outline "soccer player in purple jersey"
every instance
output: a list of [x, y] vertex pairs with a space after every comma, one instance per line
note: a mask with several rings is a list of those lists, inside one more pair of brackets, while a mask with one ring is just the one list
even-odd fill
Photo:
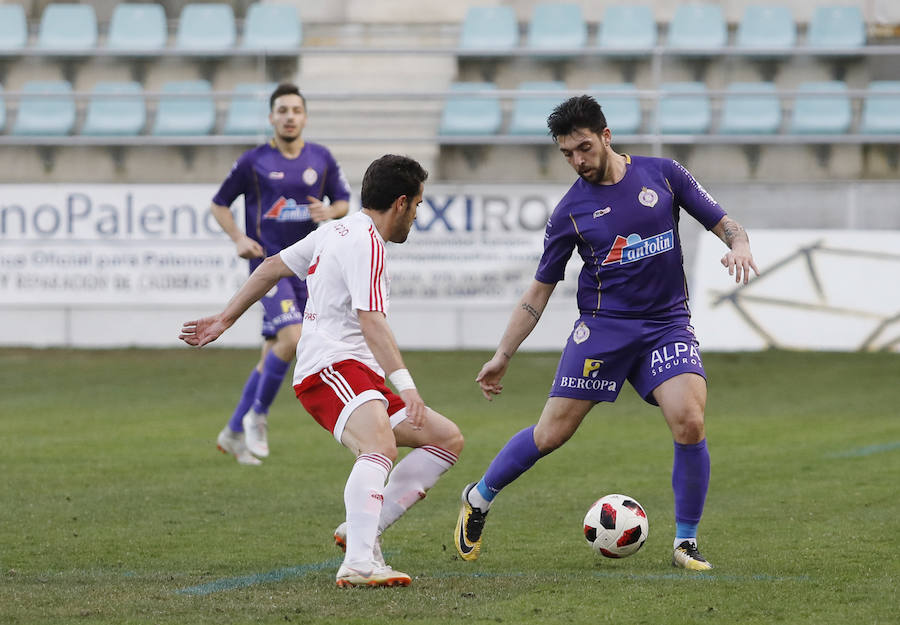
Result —
[[575, 247], [584, 262], [576, 291], [579, 315], [564, 348], [548, 399], [537, 423], [514, 435], [492, 461], [481, 480], [464, 487], [454, 541], [463, 560], [475, 560], [479, 555], [484, 524], [494, 496], [541, 458], [566, 443], [597, 402], [614, 402], [626, 379], [647, 403], [659, 406], [674, 438], [673, 486], [676, 524], [673, 565], [692, 570], [706, 570], [713, 567], [699, 552], [696, 538], [708, 488], [710, 461], [706, 443], [704, 417], [707, 388], [700, 352], [691, 325], [678, 225], [681, 208], [719, 237], [730, 248], [721, 261], [736, 281], [748, 282], [750, 268], [758, 273], [744, 228], [729, 216], [680, 164], [672, 160], [619, 154], [610, 147], [611, 133], [599, 104], [590, 96], [578, 96], [561, 103], [548, 118], [548, 127], [561, 152], [579, 177], [556, 207], [546, 227], [544, 249], [534, 280], [514, 310], [494, 357], [483, 366], [476, 379], [488, 401], [502, 390], [501, 380], [516, 350], [536, 325]]
[[[345, 216], [348, 212], [350, 192], [349, 186], [337, 162], [326, 147], [303, 139], [302, 133], [307, 120], [306, 101], [295, 84], [280, 84], [271, 95], [269, 120], [274, 130], [273, 139], [242, 154], [212, 200], [211, 210], [216, 220], [232, 240], [240, 257], [248, 259], [250, 273], [267, 257], [279, 252], [312, 232], [320, 222]], [[268, 457], [267, 414], [292, 360], [300, 337], [307, 292], [305, 283], [294, 276], [282, 279], [262, 300], [264, 311], [262, 334], [264, 338], [260, 359], [249, 375], [232, 416], [218, 436], [217, 445], [221, 451], [234, 455], [240, 464], [261, 465], [260, 457]], [[243, 193], [245, 208], [245, 222], [243, 231], [236, 223], [229, 206]]]

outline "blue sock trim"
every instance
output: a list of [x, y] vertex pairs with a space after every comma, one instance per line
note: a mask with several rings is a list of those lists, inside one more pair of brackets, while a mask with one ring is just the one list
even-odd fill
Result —
[[482, 497], [486, 500], [490, 502], [495, 498], [496, 494], [489, 489], [485, 483], [484, 478], [483, 478], [476, 484], [476, 488]]
[[676, 540], [692, 538], [696, 538], [697, 535], [698, 523], [680, 522], [676, 521]]

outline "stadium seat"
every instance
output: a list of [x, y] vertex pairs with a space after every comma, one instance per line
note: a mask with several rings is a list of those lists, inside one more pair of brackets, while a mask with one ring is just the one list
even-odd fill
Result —
[[264, 135], [269, 131], [270, 125], [268, 121], [269, 107], [269, 98], [277, 85], [270, 83], [261, 84], [253, 83], [240, 83], [235, 85], [233, 90], [242, 95], [235, 95], [230, 101], [223, 130], [225, 135]]
[[181, 13], [176, 33], [175, 48], [184, 51], [218, 51], [223, 52], [234, 48], [236, 38], [234, 14], [231, 5], [222, 3], [200, 4], [191, 3], [184, 6]]
[[535, 5], [528, 30], [527, 47], [533, 51], [550, 50], [570, 50], [574, 53], [579, 52], [585, 48], [587, 43], [587, 27], [580, 4], [570, 4], [542, 3]]
[[673, 50], [704, 50], [722, 48], [727, 44], [727, 28], [721, 7], [713, 4], [699, 3], [678, 5], [669, 26], [668, 47]]
[[749, 5], [745, 10], [737, 29], [736, 42], [736, 47], [743, 50], [790, 49], [796, 45], [796, 24], [793, 18], [789, 7], [782, 5]]
[[867, 88], [869, 92], [864, 99], [862, 113], [860, 132], [867, 134], [893, 134], [900, 133], [900, 81], [885, 81], [872, 81]]
[[204, 80], [176, 81], [163, 84], [162, 89], [163, 94], [160, 98], [152, 134], [159, 136], [197, 135], [206, 135], [212, 131], [215, 121], [215, 105], [212, 95], [210, 83]]
[[801, 83], [797, 89], [802, 93], [795, 98], [790, 132], [794, 134], [825, 134], [846, 133], [850, 127], [852, 116], [850, 98], [846, 95], [825, 95], [820, 92], [833, 91], [845, 92], [848, 88], [843, 81], [824, 81], [819, 82]]
[[719, 129], [722, 134], [776, 134], [780, 128], [782, 117], [781, 108], [775, 85], [768, 82], [736, 82], [730, 84], [727, 89], [729, 93], [724, 97], [722, 117]]
[[20, 50], [26, 46], [28, 34], [27, 23], [23, 7], [19, 4], [0, 4], [0, 50], [7, 52], [10, 51]]
[[93, 87], [91, 97], [88, 103], [84, 125], [81, 130], [81, 135], [102, 136], [131, 136], [140, 134], [146, 123], [146, 109], [141, 86], [138, 82], [99, 82]]
[[866, 30], [862, 12], [858, 6], [820, 6], [815, 9], [809, 25], [807, 42], [810, 47], [826, 49], [850, 49], [862, 47], [866, 44]]
[[538, 96], [530, 97], [526, 95], [517, 96], [514, 102], [510, 124], [509, 133], [515, 135], [548, 135], [548, 129], [546, 123], [547, 118], [553, 109], [564, 100], [566, 87], [564, 83], [559, 81], [548, 81], [546, 82], [523, 82], [518, 87], [518, 91], [522, 92], [535, 91], [560, 91], [560, 96]]
[[[641, 123], [641, 108], [635, 85], [628, 83], [620, 84], [595, 84], [589, 85], [588, 90], [600, 103], [610, 129], [614, 134], [635, 134], [640, 131]], [[625, 96], [611, 97], [612, 93], [621, 94], [625, 92]]]
[[597, 44], [602, 49], [619, 49], [627, 51], [618, 54], [650, 54], [657, 41], [657, 29], [651, 7], [639, 5], [617, 5], [608, 7], [605, 12], [598, 30]]
[[68, 81], [29, 81], [24, 84], [16, 118], [12, 133], [16, 135], [69, 135], [75, 124], [76, 108], [71, 85]]
[[110, 24], [107, 41], [107, 48], [114, 50], [163, 50], [167, 44], [168, 31], [165, 13], [162, 5], [150, 3], [145, 4], [127, 3], [117, 4], [113, 12]]
[[43, 50], [78, 51], [90, 50], [96, 47], [98, 34], [96, 17], [94, 9], [90, 4], [62, 4], [52, 3], [47, 5], [43, 12], [39, 28], [37, 47]]
[[6, 108], [5, 103], [3, 97], [3, 89], [1, 84], [0, 86], [0, 133], [4, 130], [5, 126], [6, 116]]
[[302, 28], [296, 6], [287, 4], [268, 4], [256, 3], [249, 6], [244, 26], [244, 33], [242, 45], [244, 49], [277, 51], [282, 50], [296, 50], [302, 43]]
[[670, 91], [674, 93], [662, 94], [658, 107], [659, 123], [660, 132], [664, 134], [699, 134], [708, 132], [711, 122], [711, 107], [705, 83], [699, 82], [677, 82], [660, 84], [660, 90], [664, 92]]
[[[496, 134], [500, 129], [502, 118], [500, 102], [498, 98], [467, 95], [451, 95], [446, 99], [439, 128], [440, 135], [489, 135]], [[496, 87], [493, 83], [479, 82], [462, 82], [451, 85], [451, 91], [476, 91], [491, 92], [496, 91]]]
[[517, 46], [519, 38], [518, 24], [513, 8], [508, 6], [471, 6], [467, 11], [461, 29], [460, 48], [467, 50], [508, 50]]

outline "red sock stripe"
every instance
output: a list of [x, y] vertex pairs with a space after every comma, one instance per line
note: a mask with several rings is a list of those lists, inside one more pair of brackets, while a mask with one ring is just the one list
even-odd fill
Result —
[[376, 453], [371, 453], [367, 454], [362, 454], [358, 456], [356, 462], [361, 462], [361, 461], [373, 463], [378, 465], [385, 469], [386, 472], [390, 472], [393, 464], [387, 457]]
[[458, 459], [458, 456], [444, 449], [436, 446], [426, 445], [419, 448], [452, 465], [456, 463]]

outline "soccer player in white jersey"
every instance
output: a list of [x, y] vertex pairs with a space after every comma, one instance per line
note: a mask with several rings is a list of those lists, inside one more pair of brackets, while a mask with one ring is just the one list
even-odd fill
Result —
[[[179, 338], [198, 348], [216, 339], [281, 278], [296, 275], [306, 279], [309, 296], [304, 315], [304, 330], [297, 348], [294, 388], [299, 399], [313, 418], [357, 457], [344, 489], [346, 520], [335, 532], [335, 541], [347, 551], [336, 578], [337, 586], [407, 586], [411, 577], [388, 566], [381, 555], [380, 534], [425, 495], [426, 491], [456, 462], [464, 441], [456, 424], [425, 405], [405, 365], [386, 318], [389, 302], [388, 281], [383, 242], [405, 242], [421, 201], [427, 172], [413, 159], [389, 154], [373, 162], [365, 173], [361, 188], [362, 211], [325, 225], [278, 254], [268, 257], [253, 273], [220, 314], [185, 323]], [[395, 467], [398, 446], [414, 448]], [[385, 371], [397, 392], [390, 391], [385, 384]]]

